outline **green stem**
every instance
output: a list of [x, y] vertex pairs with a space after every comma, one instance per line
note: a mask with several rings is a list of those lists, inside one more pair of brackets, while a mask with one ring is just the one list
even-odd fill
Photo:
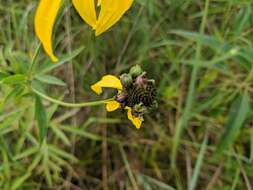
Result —
[[[191, 79], [187, 96], [186, 103], [182, 116], [177, 123], [176, 127], [176, 131], [174, 136], [174, 140], [172, 148], [171, 161], [172, 168], [174, 169], [176, 165], [176, 159], [177, 155], [178, 147], [180, 143], [181, 133], [182, 135], [183, 130], [187, 125], [192, 115], [191, 110], [193, 103], [195, 95], [195, 89], [197, 80], [197, 76], [199, 71], [199, 64], [194, 64], [193, 67], [191, 74]], [[204, 34], [206, 24], [207, 20], [209, 4], [209, 0], [205, 0], [205, 7], [204, 11], [200, 28], [200, 34]], [[196, 57], [196, 61], [201, 59], [201, 54], [202, 46], [201, 42], [198, 42], [197, 45], [195, 57]]]
[[35, 65], [36, 59], [39, 54], [41, 46], [41, 45], [40, 41], [36, 48], [34, 55], [33, 55], [29, 69], [29, 73], [28, 71], [29, 77], [32, 73], [33, 67]]
[[98, 106], [104, 104], [105, 104], [109, 101], [111, 101], [115, 99], [113, 98], [97, 101], [88, 102], [78, 103], [69, 103], [58, 100], [50, 97], [44, 94], [32, 87], [32, 91], [36, 94], [42, 98], [43, 98], [51, 102], [65, 107], [78, 108], [83, 107]]

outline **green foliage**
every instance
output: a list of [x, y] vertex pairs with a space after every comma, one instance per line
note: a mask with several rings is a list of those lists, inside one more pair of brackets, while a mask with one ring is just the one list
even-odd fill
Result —
[[[253, 37], [252, 0], [180, 0], [136, 0], [133, 6], [119, 23], [103, 35], [95, 38], [92, 30], [82, 22], [78, 14], [69, 6], [60, 13], [56, 28], [55, 49], [60, 60], [53, 64], [45, 54], [34, 33], [33, 20], [36, 2], [31, 0], [21, 1], [1, 1], [0, 6], [0, 106], [0, 190], [69, 189], [98, 189], [155, 190], [194, 189], [199, 190], [252, 189], [253, 173], [252, 167], [253, 153], [252, 104], [253, 66]], [[106, 74], [120, 75], [136, 64], [140, 65], [150, 78], [155, 78], [158, 91], [159, 108], [146, 117], [143, 126], [140, 130], [136, 130], [122, 113], [118, 112], [106, 113], [104, 105], [95, 107], [70, 106], [72, 102], [86, 102], [97, 98], [90, 89], [90, 85]], [[54, 103], [43, 97], [47, 96], [57, 99]], [[111, 98], [110, 93], [105, 93], [103, 98]]]

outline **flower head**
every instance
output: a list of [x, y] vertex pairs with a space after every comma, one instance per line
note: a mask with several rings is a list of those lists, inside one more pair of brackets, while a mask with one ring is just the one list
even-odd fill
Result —
[[[96, 36], [100, 35], [111, 27], [117, 22], [118, 22], [125, 12], [132, 6], [133, 0], [123, 0], [125, 1], [117, 0], [98, 0], [98, 4], [95, 4], [95, 0], [72, 0], [73, 5], [83, 20], [95, 30]], [[57, 61], [57, 57], [55, 55], [53, 51], [52, 44], [52, 35], [56, 18], [62, 3], [62, 0], [40, 0], [36, 13], [35, 18], [35, 30], [36, 34], [40, 40], [47, 54], [48, 54], [52, 61]], [[97, 13], [97, 9], [100, 8], [98, 15]]]
[[102, 94], [102, 88], [112, 88], [117, 89], [117, 93], [114, 97], [114, 100], [106, 102], [106, 108], [108, 112], [114, 111], [120, 108], [127, 111], [127, 115], [129, 120], [134, 124], [136, 128], [140, 128], [143, 121], [144, 121], [143, 116], [144, 114], [149, 112], [156, 104], [156, 91], [155, 84], [154, 80], [151, 80], [146, 77], [146, 72], [141, 71], [136, 74], [136, 72], [125, 73], [120, 76], [120, 79], [115, 76], [111, 75], [106, 75], [98, 82], [91, 86], [91, 89], [98, 94]]

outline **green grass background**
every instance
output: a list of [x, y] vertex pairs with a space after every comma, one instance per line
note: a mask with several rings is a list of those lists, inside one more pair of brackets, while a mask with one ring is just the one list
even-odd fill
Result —
[[[252, 0], [137, 0], [121, 21], [102, 36], [95, 38], [94, 33], [80, 18], [69, 2], [65, 2], [57, 21], [54, 42], [55, 49], [61, 61], [53, 65], [39, 45], [33, 29], [33, 19], [37, 2], [30, 0], [0, 0], [0, 186], [0, 190], [58, 190], [62, 189], [81, 190], [195, 190], [251, 190], [253, 186], [253, 130], [252, 126], [253, 58], [253, 27]], [[135, 64], [139, 64], [147, 71], [149, 78], [154, 78], [157, 84], [159, 108], [145, 117], [145, 122], [140, 130], [135, 129], [122, 112], [106, 113], [104, 106], [80, 108], [65, 108], [35, 95], [31, 88], [38, 89], [49, 96], [67, 102], [82, 102], [102, 99], [112, 97], [109, 90], [102, 96], [96, 96], [89, 87], [107, 73], [118, 75], [126, 71]]]

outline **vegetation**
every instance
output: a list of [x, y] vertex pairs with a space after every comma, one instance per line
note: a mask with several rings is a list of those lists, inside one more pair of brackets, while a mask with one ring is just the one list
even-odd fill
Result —
[[[16, 1], [11, 0], [0, 2], [0, 181], [0, 190], [54, 190], [58, 189], [87, 190], [101, 189], [106, 190], [152, 190], [203, 190], [251, 190], [253, 186], [253, 130], [252, 126], [253, 58], [253, 35], [252, 0], [135, 0], [134, 4], [120, 22], [101, 36], [96, 37], [88, 25], [85, 25], [69, 1], [65, 1], [66, 5], [62, 10], [57, 21], [57, 28], [54, 43], [59, 62], [54, 63], [48, 58], [35, 35], [33, 22], [37, 1], [29, 0]], [[136, 129], [121, 111], [107, 113], [102, 101], [91, 107], [81, 102], [86, 102], [111, 98], [113, 93], [106, 91], [99, 98], [89, 87], [106, 74], [113, 74], [119, 76], [138, 63], [146, 71], [148, 76], [156, 80], [158, 108], [145, 116], [141, 129]]]

